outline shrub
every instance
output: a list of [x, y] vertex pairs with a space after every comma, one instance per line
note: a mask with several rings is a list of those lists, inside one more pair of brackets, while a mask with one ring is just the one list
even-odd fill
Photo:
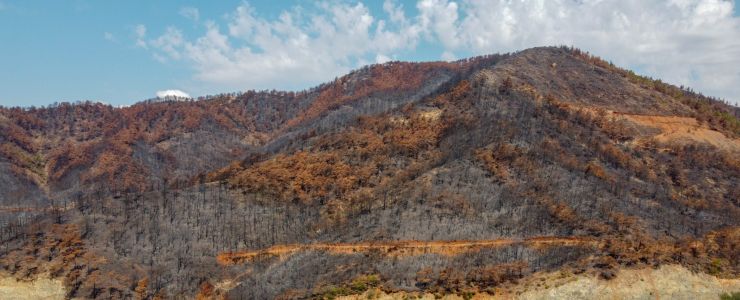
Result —
[[731, 293], [724, 293], [720, 295], [720, 299], [723, 300], [740, 300], [740, 292], [733, 292]]

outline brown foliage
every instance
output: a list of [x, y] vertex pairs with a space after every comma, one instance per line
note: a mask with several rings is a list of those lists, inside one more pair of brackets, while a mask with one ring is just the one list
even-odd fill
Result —
[[556, 140], [551, 138], [545, 138], [540, 145], [540, 150], [548, 157], [559, 163], [560, 165], [569, 170], [580, 171], [582, 170], [582, 164], [577, 157], [562, 147], [560, 143]]
[[[439, 159], [436, 148], [445, 126], [435, 116], [439, 113], [427, 113], [410, 110], [400, 116], [363, 117], [357, 126], [338, 134], [326, 134], [315, 138], [315, 144], [310, 150], [303, 150], [290, 154], [280, 154], [268, 160], [257, 162], [246, 167], [241, 164], [234, 164], [215, 173], [209, 174], [209, 178], [229, 178], [231, 183], [252, 193], [273, 195], [287, 201], [296, 201], [304, 203], [322, 202], [333, 198], [340, 199], [349, 203], [369, 201], [376, 198], [373, 191], [366, 189], [381, 188], [388, 182], [388, 178], [395, 177], [395, 182], [403, 182], [418, 175], [431, 162]], [[341, 211], [342, 205], [330, 201], [329, 211]]]
[[76, 225], [68, 224], [35, 224], [38, 226], [29, 229], [28, 238], [22, 248], [14, 250], [0, 257], [0, 268], [19, 278], [32, 279], [42, 273], [48, 272], [52, 277], [61, 278], [67, 287], [68, 297], [111, 298], [122, 298], [133, 284], [119, 274], [113, 275], [108, 274], [104, 275], [103, 266], [107, 262], [95, 253], [87, 249]]
[[604, 159], [604, 160], [622, 168], [628, 168], [630, 165], [631, 157], [626, 153], [611, 143], [604, 143], [596, 148]]
[[510, 94], [511, 91], [513, 87], [513, 83], [511, 77], [507, 77], [507, 78], [503, 80], [499, 87], [499, 93], [502, 94], [506, 95]]
[[135, 296], [136, 294], [136, 299], [148, 299], [149, 297], [147, 290], [148, 288], [148, 278], [143, 278], [137, 282], [135, 289], [134, 287]]
[[196, 296], [196, 300], [208, 300], [217, 299], [216, 294], [215, 288], [210, 282], [206, 281], [204, 281], [200, 286], [198, 293]]
[[598, 57], [574, 48], [570, 48], [569, 50], [573, 56], [591, 64], [619, 74], [631, 82], [644, 88], [651, 89], [682, 103], [694, 110], [694, 117], [703, 122], [707, 122], [712, 129], [718, 130], [731, 137], [736, 137], [740, 136], [740, 119], [738, 119], [738, 108], [732, 106], [720, 100], [705, 96], [690, 89], [682, 86], [677, 87], [652, 78], [641, 76], [636, 74], [632, 71], [620, 68]]
[[614, 177], [610, 174], [604, 168], [598, 161], [592, 160], [585, 167], [585, 173], [591, 175], [600, 179], [608, 182], [612, 182], [615, 181]]
[[515, 282], [520, 279], [529, 272], [527, 262], [520, 262], [508, 263], [489, 266], [484, 266], [472, 271], [467, 274], [467, 280], [477, 286], [482, 287], [492, 287], [500, 285], [507, 282]]
[[478, 149], [475, 153], [476, 157], [483, 162], [488, 171], [493, 174], [494, 178], [500, 181], [505, 181], [508, 179], [509, 175], [508, 167], [504, 163], [502, 160], [494, 156], [494, 151], [489, 149]]
[[232, 182], [252, 192], [272, 194], [283, 199], [307, 203], [317, 199], [325, 199], [329, 196], [347, 192], [356, 186], [358, 179], [349, 165], [339, 156], [335, 153], [320, 152], [316, 153], [309, 153], [301, 151], [291, 155], [279, 155], [269, 160], [256, 165], [241, 172]]
[[41, 177], [43, 182], [47, 181], [53, 186], [71, 174], [77, 174], [84, 184], [101, 184], [114, 189], [136, 191], [145, 190], [150, 184], [152, 171], [136, 162], [133, 156], [135, 144], [140, 143], [159, 149], [157, 144], [198, 130], [220, 128], [214, 132], [226, 132], [232, 134], [241, 134], [254, 131], [254, 114], [241, 103], [218, 98], [213, 100], [193, 102], [189, 101], [150, 103], [139, 104], [119, 109], [97, 103], [61, 104], [47, 108], [26, 110], [16, 109], [0, 109], [0, 153], [17, 166]]
[[432, 63], [418, 64], [399, 62], [372, 66], [367, 69], [360, 70], [338, 79], [323, 88], [317, 98], [307, 110], [297, 117], [290, 120], [285, 125], [289, 127], [317, 117], [329, 110], [334, 109], [358, 99], [377, 93], [381, 93], [411, 91], [417, 88], [429, 77], [440, 68], [453, 69], [456, 65], [444, 63]]

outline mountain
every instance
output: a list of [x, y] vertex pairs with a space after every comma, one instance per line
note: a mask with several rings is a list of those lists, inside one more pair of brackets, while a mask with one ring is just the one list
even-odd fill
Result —
[[623, 270], [672, 265], [725, 278], [738, 278], [740, 233], [740, 109], [684, 88], [640, 76], [574, 48], [541, 47], [508, 54], [483, 56], [452, 62], [407, 63], [395, 62], [364, 67], [329, 83], [301, 92], [256, 91], [218, 95], [190, 101], [147, 101], [119, 109], [97, 103], [60, 104], [41, 108], [0, 108], [0, 263], [0, 270], [16, 278], [29, 279], [47, 276], [63, 280], [68, 298], [228, 298], [232, 299], [329, 298], [377, 289], [386, 292], [429, 292], [461, 295], [507, 293], [545, 273], [592, 274], [607, 280]]

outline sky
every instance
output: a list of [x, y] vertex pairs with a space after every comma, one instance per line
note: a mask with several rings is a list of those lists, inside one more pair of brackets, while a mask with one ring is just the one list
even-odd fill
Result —
[[642, 74], [696, 90], [737, 104], [740, 99], [740, 18], [735, 1], [721, 0], [432, 0], [406, 1], [397, 0], [255, 1], [147, 1], [143, 0], [113, 1], [72, 0], [66, 1], [0, 0], [0, 106], [41, 106], [56, 102], [97, 101], [114, 105], [126, 105], [158, 96], [175, 95], [189, 97], [254, 89], [301, 90], [326, 82], [364, 65], [392, 60], [415, 61], [452, 60], [476, 55], [517, 51], [537, 46], [560, 45], [574, 46]]

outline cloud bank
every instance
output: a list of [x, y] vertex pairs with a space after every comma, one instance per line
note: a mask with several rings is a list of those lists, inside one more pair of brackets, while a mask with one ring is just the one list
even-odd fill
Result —
[[[430, 45], [439, 51], [439, 59], [448, 60], [473, 55], [514, 51], [541, 45], [572, 45], [599, 55], [619, 65], [676, 84], [690, 86], [709, 95], [722, 97], [734, 102], [740, 100], [740, 18], [733, 16], [734, 2], [719, 0], [675, 0], [653, 1], [636, 0], [610, 1], [588, 0], [469, 0], [465, 1], [423, 0], [408, 8], [394, 1], [385, 0], [381, 12], [372, 13], [363, 2], [321, 3], [310, 9], [296, 7], [284, 11], [275, 19], [264, 18], [248, 3], [241, 4], [219, 22], [208, 20], [201, 22], [204, 32], [201, 36], [187, 37], [177, 27], [169, 27], [159, 36], [148, 38], [145, 25], [135, 27], [136, 46], [150, 50], [157, 60], [185, 63], [194, 70], [195, 78], [204, 82], [241, 89], [303, 87], [329, 80], [363, 64], [388, 61], [405, 53], [412, 53]], [[181, 13], [192, 21], [202, 18], [195, 9], [184, 9]]]

